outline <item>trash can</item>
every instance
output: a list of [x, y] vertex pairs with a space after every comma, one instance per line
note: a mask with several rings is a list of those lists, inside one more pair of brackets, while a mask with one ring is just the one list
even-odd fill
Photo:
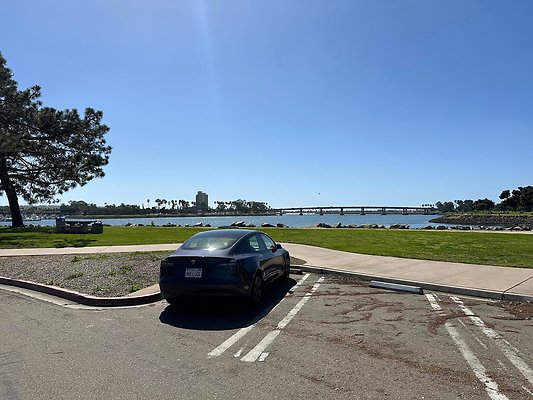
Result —
[[66, 232], [66, 228], [65, 217], [59, 216], [60, 217], [56, 217], [56, 232], [60, 233], [64, 233]]
[[103, 233], [103, 223], [101, 222], [94, 222], [91, 227], [91, 233], [95, 234], [99, 234]]

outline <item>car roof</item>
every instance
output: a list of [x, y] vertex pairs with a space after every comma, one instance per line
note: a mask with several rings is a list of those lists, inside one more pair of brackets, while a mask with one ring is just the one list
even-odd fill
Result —
[[[200, 256], [207, 254], [211, 256], [221, 256], [225, 255], [240, 242], [245, 237], [262, 232], [256, 230], [238, 229], [212, 229], [214, 230], [203, 231], [189, 237], [184, 244], [179, 247], [171, 256], [178, 256], [183, 250], [183, 245], [193, 238], [203, 238], [201, 237], [211, 238], [215, 237], [231, 238], [235, 240], [235, 242], [227, 248], [225, 248], [207, 252], [206, 250], [192, 250], [194, 253]], [[186, 250], [189, 256], [191, 251], [191, 250]]]
[[235, 239], [239, 239], [250, 234], [262, 233], [256, 230], [238, 229], [216, 229], [200, 232], [192, 236], [210, 236], [215, 237], [220, 236], [227, 237], [231, 237]]

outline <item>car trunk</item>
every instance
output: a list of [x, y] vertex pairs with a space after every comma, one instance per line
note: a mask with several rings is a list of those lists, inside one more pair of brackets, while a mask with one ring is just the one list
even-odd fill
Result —
[[161, 266], [161, 277], [172, 277], [175, 279], [191, 280], [191, 284], [196, 281], [228, 279], [228, 275], [234, 275], [238, 268], [234, 260], [230, 258], [220, 257], [183, 256], [182, 256], [171, 256], [162, 261]]

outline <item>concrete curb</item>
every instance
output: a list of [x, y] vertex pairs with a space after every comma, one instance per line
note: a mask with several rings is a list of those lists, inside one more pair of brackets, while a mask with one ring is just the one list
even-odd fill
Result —
[[533, 296], [529, 295], [503, 292], [503, 298], [501, 299], [508, 301], [516, 301], [533, 302]]
[[[304, 264], [290, 267], [306, 272], [310, 272], [320, 274], [330, 274], [351, 277], [366, 281], [379, 280], [385, 282], [404, 285], [417, 286], [428, 290], [500, 300], [515, 301], [533, 302], [533, 296], [520, 294], [471, 288], [435, 284], [410, 280], [398, 279], [368, 274], [364, 274]], [[162, 300], [163, 298], [160, 292], [142, 295], [133, 295], [121, 297], [99, 297], [83, 294], [70, 290], [28, 281], [14, 279], [0, 276], [0, 284], [19, 287], [44, 293], [69, 300], [86, 306], [103, 307], [119, 307], [140, 305], [152, 303]]]
[[103, 307], [121, 307], [148, 304], [162, 300], [162, 296], [160, 292], [138, 296], [112, 297], [99, 297], [82, 294], [77, 292], [53, 286], [46, 285], [33, 282], [8, 278], [0, 276], [0, 284], [14, 286], [44, 293], [69, 300], [86, 306]]
[[319, 274], [331, 274], [357, 278], [365, 281], [378, 280], [386, 282], [405, 285], [416, 286], [429, 290], [463, 295], [509, 301], [520, 301], [533, 302], [533, 296], [494, 291], [487, 290], [436, 284], [424, 282], [391, 278], [376, 275], [364, 274], [315, 266], [305, 264], [298, 267], [305, 272], [311, 272]]

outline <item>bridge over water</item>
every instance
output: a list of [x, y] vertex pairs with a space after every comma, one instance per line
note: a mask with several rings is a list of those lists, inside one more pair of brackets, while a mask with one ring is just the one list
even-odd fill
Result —
[[369, 214], [379, 214], [383, 215], [392, 214], [400, 214], [404, 215], [415, 214], [421, 214], [428, 215], [433, 214], [436, 210], [430, 207], [384, 206], [318, 206], [316, 207], [289, 207], [276, 209], [276, 212], [281, 215], [291, 213], [296, 213], [300, 215], [312, 213], [313, 214], [338, 214], [342, 215], [347, 214], [358, 214], [362, 215]]

